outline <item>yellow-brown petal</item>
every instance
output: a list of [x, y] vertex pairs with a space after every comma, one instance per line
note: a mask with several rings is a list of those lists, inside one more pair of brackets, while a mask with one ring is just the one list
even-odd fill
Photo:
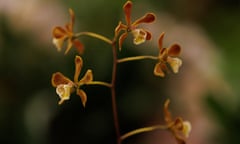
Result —
[[65, 37], [61, 38], [53, 38], [53, 41], [52, 41], [55, 46], [59, 52], [60, 51], [61, 51], [63, 44], [65, 40]]
[[73, 44], [77, 50], [79, 54], [83, 54], [84, 52], [84, 46], [79, 40], [75, 39], [74, 41], [73, 39]]
[[67, 49], [66, 49], [64, 54], [66, 55], [72, 47], [73, 43], [73, 40], [70, 38], [68, 38], [67, 45]]
[[78, 96], [80, 96], [83, 106], [84, 108], [86, 105], [87, 99], [87, 95], [86, 94], [83, 90], [79, 89], [78, 88], [76, 92]]
[[160, 53], [163, 47], [163, 39], [165, 34], [166, 33], [162, 32], [159, 38], [158, 43], [159, 51]]
[[76, 56], [75, 59], [75, 68], [74, 81], [76, 84], [78, 81], [78, 79], [82, 68], [83, 62], [82, 58], [80, 56]]
[[146, 14], [135, 21], [135, 22], [131, 25], [136, 26], [142, 23], [152, 23], [155, 19], [155, 15], [152, 13], [148, 13]]
[[152, 34], [148, 31], [145, 30], [146, 34], [147, 32], [146, 40], [151, 40], [152, 36]]
[[162, 66], [161, 62], [160, 62], [156, 64], [154, 68], [154, 75], [162, 77], [166, 76], [165, 75], [164, 70], [163, 72], [162, 68], [161, 64]]
[[63, 73], [57, 72], [55, 73], [53, 73], [51, 80], [51, 82], [53, 87], [56, 87], [61, 84], [67, 84], [72, 83], [73, 85], [73, 82], [62, 74]]
[[168, 99], [167, 99], [164, 104], [164, 110], [163, 111], [164, 115], [164, 119], [167, 124], [171, 123], [172, 121], [172, 117], [170, 112], [169, 109], [170, 100]]
[[121, 52], [122, 46], [122, 45], [128, 34], [127, 32], [123, 33], [119, 38], [119, 49]]
[[127, 1], [124, 5], [123, 7], [125, 15], [126, 22], [129, 27], [131, 24], [131, 16], [132, 2], [131, 1]]
[[126, 30], [127, 28], [127, 26], [123, 24], [122, 24], [121, 20], [115, 29], [115, 36], [116, 38], [121, 30]]
[[92, 81], [93, 81], [93, 77], [92, 70], [88, 69], [90, 70], [87, 70], [87, 71], [81, 80], [79, 81], [79, 85], [86, 84], [87, 84]]
[[75, 20], [75, 15], [73, 10], [71, 9], [69, 9], [70, 19], [71, 17], [70, 21], [69, 28], [68, 28], [71, 33], [73, 31], [73, 27]]
[[173, 44], [173, 46], [172, 44], [168, 50], [168, 55], [174, 57], [179, 56], [180, 52], [181, 52], [181, 48], [180, 45], [176, 44]]
[[67, 34], [66, 30], [61, 27], [57, 26], [56, 28], [55, 26], [52, 32], [53, 38], [59, 39], [67, 36]]

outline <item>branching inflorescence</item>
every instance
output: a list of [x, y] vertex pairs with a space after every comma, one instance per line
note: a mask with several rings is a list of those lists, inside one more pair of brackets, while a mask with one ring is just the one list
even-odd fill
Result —
[[157, 56], [145, 55], [131, 57], [127, 57], [119, 59], [116, 54], [121, 51], [123, 42], [129, 34], [133, 34], [133, 43], [137, 45], [141, 44], [151, 39], [152, 36], [150, 32], [140, 27], [140, 24], [148, 24], [154, 22], [156, 16], [152, 13], [147, 13], [143, 16], [136, 20], [132, 22], [131, 18], [132, 2], [127, 0], [123, 7], [123, 12], [124, 10], [126, 25], [121, 20], [116, 27], [114, 32], [114, 37], [110, 39], [102, 35], [91, 32], [83, 32], [75, 33], [73, 29], [75, 18], [73, 10], [69, 8], [69, 11], [71, 18], [70, 22], [64, 27], [56, 26], [53, 30], [53, 43], [60, 52], [63, 47], [64, 42], [67, 41], [67, 47], [65, 51], [66, 55], [73, 46], [82, 54], [84, 49], [83, 43], [77, 39], [81, 36], [89, 36], [103, 41], [107, 43], [112, 47], [113, 61], [112, 75], [112, 79], [110, 83], [101, 81], [95, 81], [93, 78], [93, 73], [91, 69], [88, 69], [85, 73], [83, 77], [79, 79], [80, 74], [83, 66], [83, 61], [81, 57], [77, 55], [75, 58], [75, 73], [72, 80], [64, 75], [60, 71], [53, 74], [51, 79], [52, 85], [56, 88], [56, 92], [60, 98], [59, 105], [60, 105], [65, 101], [70, 99], [71, 94], [75, 92], [81, 98], [82, 104], [85, 108], [87, 100], [87, 95], [82, 88], [83, 85], [99, 85], [107, 87], [111, 89], [112, 103], [113, 116], [117, 139], [117, 144], [121, 144], [123, 140], [129, 137], [140, 133], [147, 132], [155, 130], [169, 130], [173, 135], [177, 141], [178, 144], [182, 144], [186, 143], [186, 138], [188, 137], [191, 130], [191, 126], [190, 122], [184, 120], [180, 117], [173, 119], [168, 109], [170, 101], [169, 99], [165, 101], [163, 112], [166, 124], [161, 125], [157, 125], [136, 129], [125, 134], [120, 134], [120, 129], [118, 119], [117, 109], [116, 102], [116, 95], [115, 88], [117, 69], [118, 64], [130, 61], [134, 61], [138, 60], [149, 59], [156, 61], [156, 65], [153, 69], [153, 74], [160, 77], [164, 77], [167, 72], [171, 71], [177, 74], [182, 64], [182, 60], [178, 56], [180, 55], [181, 49], [180, 45], [174, 44], [167, 48], [163, 48], [163, 42], [164, 32], [160, 34], [158, 42], [159, 48], [159, 53]]

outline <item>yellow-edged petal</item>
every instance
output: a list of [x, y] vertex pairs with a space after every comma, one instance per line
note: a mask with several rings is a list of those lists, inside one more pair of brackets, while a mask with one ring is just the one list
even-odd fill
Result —
[[86, 105], [87, 99], [87, 95], [86, 94], [83, 90], [79, 89], [78, 88], [76, 92], [78, 96], [80, 96], [83, 106], [84, 108]]
[[66, 37], [62, 37], [64, 38], [53, 38], [53, 41], [52, 41], [55, 46], [59, 52], [60, 50], [61, 52], [62, 47]]
[[66, 49], [64, 54], [66, 55], [72, 47], [73, 43], [72, 39], [70, 38], [68, 38], [67, 47], [67, 49]]
[[165, 75], [165, 74], [162, 68], [162, 63], [160, 62], [156, 64], [154, 68], [154, 75], [162, 77], [166, 76]]
[[121, 51], [122, 47], [122, 45], [128, 34], [127, 32], [123, 33], [119, 38], [119, 51]]
[[168, 48], [168, 55], [172, 57], [176, 57], [180, 55], [181, 49], [180, 45], [176, 44], [174, 44], [169, 47], [171, 48]]
[[87, 71], [83, 77], [79, 82], [79, 85], [87, 84], [92, 81], [93, 81], [93, 77], [92, 70], [88, 69], [90, 70], [87, 70]]
[[73, 84], [73, 83], [69, 78], [65, 77], [62, 73], [58, 72], [54, 73], [53, 74], [51, 80], [52, 86], [55, 87], [56, 87], [61, 84], [69, 84], [69, 83]]
[[75, 67], [74, 82], [77, 83], [78, 81], [78, 79], [83, 65], [83, 61], [81, 57], [80, 56], [76, 56], [75, 59]]
[[148, 13], [146, 14], [140, 18], [135, 21], [135, 22], [131, 25], [136, 26], [142, 23], [150, 23], [154, 22], [155, 18], [155, 15], [152, 13]]
[[129, 27], [131, 23], [131, 17], [132, 3], [131, 1], [127, 1], [124, 5], [123, 8], [125, 15], [126, 22]]

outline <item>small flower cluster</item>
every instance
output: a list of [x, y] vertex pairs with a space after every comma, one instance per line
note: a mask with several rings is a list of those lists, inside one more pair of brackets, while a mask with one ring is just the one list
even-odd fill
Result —
[[[81, 72], [83, 64], [83, 59], [79, 56], [75, 56], [75, 71], [74, 75], [73, 80], [65, 76], [60, 72], [53, 73], [51, 81], [52, 86], [56, 88], [56, 92], [60, 98], [59, 104], [62, 104], [64, 101], [69, 100], [72, 93], [76, 92], [76, 95], [80, 96], [82, 104], [85, 108], [88, 97], [82, 88], [83, 85], [100, 85], [108, 87], [111, 89], [115, 126], [118, 139], [116, 143], [121, 144], [122, 139], [120, 135], [117, 116], [115, 97], [115, 88], [116, 68], [119, 63], [135, 60], [148, 59], [156, 60], [157, 62], [155, 66], [153, 71], [154, 75], [161, 77], [165, 77], [166, 73], [170, 71], [177, 74], [182, 64], [182, 60], [179, 57], [181, 50], [180, 45], [174, 44], [167, 48], [163, 48], [163, 40], [165, 33], [160, 34], [158, 42], [159, 54], [156, 56], [139, 56], [129, 57], [118, 59], [117, 54], [118, 51], [121, 51], [123, 43], [129, 33], [133, 35], [133, 44], [138, 45], [150, 40], [152, 38], [152, 34], [144, 28], [139, 27], [139, 25], [144, 23], [146, 24], [151, 23], [155, 21], [156, 17], [153, 13], [147, 13], [143, 16], [132, 22], [131, 16], [132, 6], [133, 5], [131, 1], [127, 1], [123, 7], [123, 12], [124, 10], [126, 25], [120, 20], [118, 24], [115, 29], [115, 34], [112, 40], [102, 35], [90, 32], [86, 32], [74, 33], [73, 29], [75, 18], [73, 10], [69, 8], [70, 18], [71, 16], [70, 22], [65, 25], [65, 27], [57, 26], [53, 29], [52, 33], [53, 37], [53, 43], [56, 47], [58, 51], [61, 51], [65, 41], [67, 41], [67, 47], [65, 51], [66, 55], [73, 46], [77, 49], [80, 54], [83, 54], [84, 47], [82, 43], [78, 39], [79, 37], [84, 35], [99, 39], [111, 45], [113, 53], [113, 62], [112, 79], [111, 83], [104, 82], [100, 81], [93, 81], [93, 74], [91, 69], [88, 69], [82, 78], [79, 81], [79, 76]], [[190, 122], [184, 121], [180, 117], [173, 120], [171, 114], [168, 110], [170, 100], [167, 100], [164, 105], [164, 109], [165, 119], [167, 127], [172, 133], [176, 139], [179, 144], [185, 144], [185, 138], [187, 138], [191, 129]], [[123, 137], [128, 137], [128, 134]]]

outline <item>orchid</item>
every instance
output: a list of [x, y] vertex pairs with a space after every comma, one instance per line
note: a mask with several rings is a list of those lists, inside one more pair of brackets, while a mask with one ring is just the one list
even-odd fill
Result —
[[74, 13], [72, 9], [69, 9], [70, 16], [71, 18], [70, 22], [65, 25], [65, 27], [62, 27], [58, 26], [54, 27], [53, 32], [52, 30], [53, 39], [53, 43], [56, 47], [58, 51], [61, 51], [62, 48], [65, 40], [67, 40], [67, 47], [65, 53], [66, 55], [72, 47], [74, 45], [76, 47], [80, 54], [83, 53], [83, 45], [79, 40], [78, 41], [74, 35], [73, 30], [74, 23], [75, 21], [75, 17]]
[[138, 45], [145, 42], [146, 40], [150, 40], [152, 36], [151, 37], [151, 33], [146, 30], [142, 28], [138, 28], [138, 25], [142, 23], [150, 23], [154, 21], [155, 19], [155, 15], [152, 13], [148, 13], [138, 19], [133, 22], [131, 22], [131, 18], [132, 2], [130, 1], [128, 1], [124, 4], [123, 9], [125, 13], [125, 16], [126, 24], [124, 24], [120, 21], [118, 25], [115, 29], [115, 36], [116, 38], [123, 29], [124, 33], [121, 34], [119, 38], [119, 50], [121, 50], [122, 44], [123, 42], [126, 38], [129, 32], [131, 32], [132, 33], [134, 38], [133, 43], [137, 45]]
[[164, 34], [163, 32], [160, 36], [158, 43], [159, 47], [158, 63], [155, 66], [154, 70], [154, 74], [157, 76], [163, 77], [165, 76], [165, 72], [168, 72], [169, 70], [168, 65], [169, 65], [174, 73], [178, 73], [179, 69], [182, 64], [182, 60], [177, 57], [180, 55], [181, 49], [180, 45], [176, 44], [171, 45], [169, 48], [163, 48], [163, 40]]
[[173, 120], [170, 112], [169, 109], [168, 111], [169, 107], [170, 100], [169, 99], [165, 101], [164, 106], [164, 115], [165, 121], [168, 127], [168, 128], [172, 133], [176, 140], [177, 140], [178, 144], [186, 144], [185, 139], [189, 137], [189, 133], [191, 132], [191, 123], [188, 121], [182, 121], [184, 120], [180, 117], [178, 117], [174, 120]]
[[85, 107], [87, 100], [87, 96], [85, 92], [81, 89], [81, 86], [84, 85], [91, 83], [93, 81], [93, 77], [92, 70], [89, 69], [81, 79], [79, 81], [78, 79], [81, 72], [81, 69], [83, 64], [82, 59], [80, 56], [76, 56], [75, 59], [75, 68], [74, 81], [70, 80], [70, 79], [59, 72], [57, 72], [52, 75], [52, 79], [51, 79], [53, 87], [56, 87], [56, 93], [59, 95], [60, 99], [59, 104], [62, 104], [65, 100], [69, 100], [70, 98], [71, 92], [72, 94], [75, 90], [78, 96], [80, 96], [83, 106]]

